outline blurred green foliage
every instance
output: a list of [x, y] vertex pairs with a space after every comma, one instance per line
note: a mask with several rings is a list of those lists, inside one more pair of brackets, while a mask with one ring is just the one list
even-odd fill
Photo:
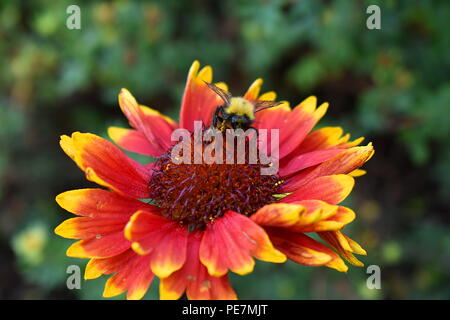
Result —
[[[127, 87], [140, 101], [176, 118], [188, 68], [195, 58], [214, 67], [215, 79], [227, 81], [235, 94], [242, 93], [254, 78], [263, 77], [266, 81], [264, 88], [277, 91], [280, 99], [295, 103], [312, 94], [331, 103], [331, 108], [321, 125], [341, 125], [354, 136], [363, 134], [375, 143], [376, 155], [367, 165], [368, 175], [360, 178], [348, 204], [356, 210], [358, 218], [348, 232], [370, 252], [364, 263], [380, 265], [382, 272], [382, 290], [367, 290], [365, 269], [350, 268], [346, 275], [330, 269], [305, 267], [291, 263], [276, 265], [259, 262], [254, 273], [244, 277], [232, 275], [232, 283], [241, 298], [297, 299], [352, 298], [357, 299], [450, 298], [449, 170], [450, 166], [450, 79], [450, 38], [446, 32], [450, 16], [450, 1], [397, 1], [308, 1], [284, 0], [236, 1], [178, 0], [152, 1], [80, 1], [82, 30], [67, 30], [66, 9], [73, 1], [21, 1], [3, 0], [0, 5], [0, 192], [0, 298], [100, 298], [105, 278], [84, 282], [80, 291], [68, 291], [65, 286], [67, 265], [85, 265], [85, 261], [65, 257], [64, 252], [71, 242], [53, 235], [52, 228], [70, 215], [57, 207], [53, 197], [60, 192], [91, 185], [58, 147], [59, 135], [78, 130], [104, 135], [109, 125], [127, 125], [117, 105], [117, 95], [121, 87]], [[381, 7], [382, 30], [368, 30], [366, 9], [372, 3]], [[156, 280], [146, 298], [158, 298]]]

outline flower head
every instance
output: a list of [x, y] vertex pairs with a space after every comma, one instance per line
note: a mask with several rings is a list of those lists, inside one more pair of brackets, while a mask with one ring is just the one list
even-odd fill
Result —
[[[75, 132], [70, 136], [61, 136], [61, 147], [85, 173], [88, 180], [106, 188], [73, 190], [58, 195], [56, 200], [61, 207], [79, 216], [65, 221], [54, 230], [60, 236], [81, 240], [69, 247], [66, 255], [90, 259], [85, 272], [85, 279], [96, 278], [103, 274], [114, 274], [106, 283], [104, 296], [109, 297], [127, 291], [127, 299], [139, 299], [144, 295], [155, 275], [160, 278], [160, 298], [165, 299], [177, 299], [185, 293], [189, 299], [236, 299], [236, 294], [229, 284], [228, 275], [230, 271], [243, 275], [253, 271], [255, 259], [282, 264], [288, 259], [309, 266], [326, 266], [342, 271], [349, 269], [341, 258], [356, 266], [363, 265], [353, 254], [367, 254], [356, 242], [342, 233], [343, 228], [356, 217], [351, 209], [338, 205], [348, 196], [354, 185], [354, 177], [365, 173], [359, 169], [374, 153], [372, 145], [358, 146], [363, 139], [351, 141], [340, 127], [328, 127], [312, 130], [328, 109], [327, 102], [317, 107], [317, 98], [310, 97], [291, 109], [287, 102], [256, 112], [253, 125], [256, 132], [275, 129], [279, 132], [278, 139], [265, 135], [258, 135], [258, 151], [263, 153], [262, 146], [279, 145], [278, 161], [279, 169], [275, 174], [265, 175], [260, 171], [274, 163], [249, 162], [250, 148], [244, 148], [244, 163], [181, 163], [174, 161], [172, 134], [178, 128], [186, 129], [192, 138], [195, 131], [195, 121], [200, 121], [202, 135], [212, 128], [212, 120], [217, 108], [224, 103], [223, 99], [206, 84], [212, 83], [212, 70], [209, 66], [201, 69], [198, 62], [194, 62], [189, 72], [181, 108], [179, 124], [155, 110], [138, 104], [134, 97], [124, 88], [119, 95], [119, 103], [132, 128], [109, 128], [109, 135], [118, 146], [93, 134]], [[260, 93], [263, 80], [257, 79], [243, 97], [248, 102], [276, 100], [275, 92]], [[157, 158], [156, 162], [142, 165], [128, 157], [120, 148]], [[207, 151], [209, 147], [202, 139], [200, 143], [189, 142], [189, 150]], [[229, 154], [229, 143], [227, 142], [212, 152], [220, 158]], [[316, 232], [324, 242], [315, 240], [306, 234]], [[215, 83], [222, 91], [228, 92], [225, 83]]]

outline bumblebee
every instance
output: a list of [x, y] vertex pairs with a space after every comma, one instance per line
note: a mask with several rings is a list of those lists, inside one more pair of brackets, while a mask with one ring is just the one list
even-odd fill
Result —
[[223, 132], [228, 128], [235, 129], [243, 129], [241, 130], [254, 129], [257, 133], [257, 129], [251, 126], [255, 120], [255, 113], [265, 109], [273, 107], [280, 104], [280, 102], [258, 100], [254, 101], [250, 101], [242, 97], [234, 97], [228, 92], [226, 92], [213, 84], [205, 82], [209, 88], [217, 94], [224, 102], [224, 104], [217, 107], [214, 113], [212, 121], [212, 125]]

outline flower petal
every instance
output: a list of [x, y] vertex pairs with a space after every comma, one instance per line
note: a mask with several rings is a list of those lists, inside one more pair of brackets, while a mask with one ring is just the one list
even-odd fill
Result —
[[104, 218], [121, 219], [126, 223], [131, 215], [140, 209], [150, 211], [159, 214], [160, 209], [158, 207], [150, 205], [141, 201], [119, 195], [119, 194], [101, 189], [79, 189], [61, 193], [56, 198], [57, 203], [64, 209], [79, 216]]
[[109, 137], [118, 145], [122, 148], [129, 151], [141, 154], [150, 156], [155, 155], [161, 155], [161, 150], [156, 144], [152, 144], [142, 132], [137, 130], [115, 127], [108, 127], [108, 133]]
[[[121, 253], [121, 254], [106, 258], [94, 258], [90, 259], [86, 266], [85, 270], [84, 279], [86, 280], [95, 279], [103, 275], [106, 275], [114, 273], [123, 268], [127, 261], [138, 255], [130, 248]], [[145, 257], [150, 257], [149, 255]]]
[[347, 261], [353, 265], [361, 267], [365, 265], [355, 257], [353, 253], [359, 254], [366, 255], [366, 252], [361, 246], [351, 239], [344, 235], [339, 231], [330, 231], [326, 232], [319, 232], [318, 235], [328, 243], [340, 253], [344, 258]]
[[221, 217], [216, 219], [214, 222], [207, 225], [200, 247], [200, 260], [207, 268], [210, 275], [215, 276], [221, 276], [227, 273], [229, 269], [241, 275], [247, 274], [253, 271], [254, 263], [252, 256], [264, 261], [275, 262], [284, 262], [286, 258], [283, 254], [273, 248], [264, 230], [244, 215], [229, 211]]
[[353, 210], [346, 207], [341, 206], [337, 206], [337, 211], [331, 216], [316, 223], [304, 228], [302, 232], [317, 232], [333, 230], [339, 230], [341, 229], [354, 220], [356, 216]]
[[266, 227], [267, 226], [283, 227], [286, 228], [296, 225], [300, 220], [305, 219], [307, 211], [305, 207], [301, 205], [294, 204], [280, 203], [273, 203], [265, 206], [260, 209], [249, 218], [259, 225]]
[[243, 97], [248, 100], [253, 101], [260, 99], [263, 100], [262, 98], [259, 98], [259, 95], [261, 87], [263, 83], [263, 79], [259, 78], [253, 82]]
[[168, 276], [175, 271], [181, 268], [185, 262], [186, 258], [186, 250], [188, 233], [186, 227], [182, 226], [178, 223], [160, 216], [144, 211], [138, 211], [132, 216], [125, 229], [125, 236], [132, 242], [132, 248], [138, 253], [143, 255], [151, 253], [152, 257], [150, 265], [152, 270], [158, 277], [163, 278]]
[[318, 177], [339, 174], [347, 174], [360, 167], [372, 157], [374, 152], [373, 146], [371, 144], [361, 147], [355, 147], [344, 150], [336, 156], [326, 161], [315, 167], [312, 167], [297, 174], [287, 179], [282, 185], [282, 192], [292, 192], [300, 188]]
[[[255, 127], [258, 129], [279, 129], [279, 147], [280, 145], [279, 156], [282, 159], [297, 148], [302, 142], [306, 136], [323, 116], [328, 108], [328, 103], [323, 103], [316, 109], [317, 99], [314, 97], [308, 97], [292, 110], [290, 110], [289, 105], [286, 103], [276, 107], [263, 110], [257, 113], [256, 116]], [[270, 142], [261, 141], [262, 145], [267, 144], [267, 149], [270, 150]]]
[[315, 130], [309, 133], [297, 148], [287, 156], [280, 161], [280, 175], [285, 177], [309, 167], [319, 164], [330, 159], [340, 153], [344, 149], [348, 149], [361, 143], [364, 138], [360, 138], [353, 141], [349, 142], [350, 135], [348, 134], [342, 136], [344, 130], [340, 127], [327, 127]]
[[225, 102], [205, 84], [205, 82], [212, 83], [213, 74], [212, 69], [209, 65], [200, 70], [200, 64], [198, 61], [194, 61], [189, 71], [186, 85], [182, 101], [182, 104], [180, 112], [180, 127], [193, 131], [194, 129], [194, 121], [202, 121], [205, 126], [209, 126], [212, 120], [213, 114], [216, 108]]
[[358, 177], [362, 176], [366, 174], [366, 170], [358, 169], [356, 169], [352, 171], [348, 174], [353, 177]]
[[206, 267], [202, 265], [199, 259], [199, 250], [202, 234], [199, 230], [195, 230], [189, 233], [186, 262], [180, 270], [176, 271], [166, 278], [160, 279], [160, 298], [164, 300], [173, 299], [179, 299], [185, 290], [188, 299], [199, 300], [213, 299], [216, 300], [236, 300], [236, 294], [229, 284], [228, 275], [218, 277], [214, 277], [208, 274]]
[[74, 161], [75, 161], [76, 149], [73, 142], [72, 138], [67, 136], [68, 135], [62, 135], [60, 138], [60, 145], [64, 152]]
[[124, 238], [122, 231], [99, 236], [86, 239], [76, 242], [70, 246], [67, 250], [66, 254], [70, 257], [85, 258], [104, 258], [113, 256], [121, 253], [130, 248], [130, 242]]
[[83, 217], [72, 218], [63, 222], [55, 229], [55, 233], [65, 238], [84, 239], [70, 246], [67, 251], [68, 256], [84, 258], [99, 257], [99, 258], [110, 257], [121, 253], [130, 248], [131, 243], [124, 237], [123, 231], [132, 213], [140, 209], [146, 209], [151, 212], [158, 214], [160, 209], [156, 207], [131, 198], [123, 197], [115, 193], [100, 189], [83, 189], [65, 192], [57, 196], [56, 199], [60, 206], [69, 211], [82, 216]]
[[264, 206], [251, 216], [251, 219], [258, 224], [265, 227], [281, 227], [300, 231], [304, 228], [332, 215], [337, 211], [337, 207], [328, 205], [326, 203], [318, 201], [303, 201], [305, 202], [289, 203], [275, 203]]
[[110, 258], [98, 259], [91, 259], [86, 267], [85, 275], [85, 279], [95, 279], [103, 274], [107, 275], [115, 273], [106, 283], [103, 297], [111, 297], [127, 291], [127, 299], [132, 300], [137, 300], [142, 298], [147, 291], [154, 277], [149, 267], [150, 259], [150, 255], [144, 256], [140, 256], [130, 249], [118, 255]]
[[80, 217], [68, 219], [63, 222], [55, 229], [55, 233], [60, 236], [66, 238], [76, 239], [80, 239], [99, 238], [107, 234], [117, 232], [121, 232], [125, 226], [126, 221], [120, 217], [115, 219], [111, 218], [102, 218]]
[[268, 92], [263, 93], [265, 94], [260, 95], [258, 99], [264, 101], [275, 101], [277, 95], [274, 91], [270, 91]]
[[[353, 210], [342, 206], [332, 205], [320, 200], [304, 200], [293, 203], [302, 205], [307, 208], [307, 212], [314, 216], [317, 215], [317, 219], [309, 223], [299, 223], [292, 227], [291, 229], [298, 232], [316, 232], [342, 229], [346, 225], [353, 221], [356, 216]], [[319, 211], [319, 213], [315, 212]]]
[[355, 146], [362, 142], [365, 139], [362, 137], [357, 139], [351, 142], [349, 142], [350, 135], [348, 134], [343, 135], [344, 130], [340, 127], [325, 127], [310, 132], [305, 138], [298, 148], [293, 154], [301, 154], [310, 152], [316, 150], [320, 150], [332, 148], [347, 148]]
[[[168, 148], [172, 145], [171, 136], [172, 131], [178, 127], [176, 122], [155, 110], [145, 106], [139, 105], [135, 99], [128, 90], [122, 89], [119, 95], [119, 103], [123, 112], [128, 119], [131, 126], [143, 134], [151, 145], [151, 149], [146, 148], [146, 152], [150, 151], [149, 155], [154, 156], [158, 156], [166, 152]], [[120, 145], [121, 140], [119, 139], [116, 143]], [[143, 149], [140, 153], [144, 153]]]
[[148, 185], [150, 178], [150, 172], [141, 165], [124, 154], [120, 149], [110, 142], [93, 134], [74, 132], [71, 138], [64, 136], [61, 139], [61, 145], [64, 150], [86, 174], [87, 179], [109, 188], [119, 193], [136, 198], [147, 198], [149, 194]]
[[343, 201], [350, 193], [354, 186], [354, 178], [348, 175], [341, 174], [339, 175], [323, 176], [315, 179], [282, 199], [283, 202], [288, 203], [296, 201], [312, 199], [321, 200], [333, 204], [337, 204]]
[[348, 268], [339, 256], [332, 250], [327, 247], [302, 233], [297, 233], [284, 230], [280, 228], [268, 228], [267, 231], [272, 242], [274, 243], [275, 247], [285, 254], [289, 259], [297, 263], [312, 266], [319, 266], [324, 265], [342, 272], [346, 272]]
[[295, 173], [305, 169], [313, 166], [318, 165], [338, 155], [342, 152], [342, 149], [333, 148], [333, 149], [316, 150], [307, 153], [301, 154], [295, 157], [291, 157], [291, 156], [283, 158], [280, 162], [279, 174], [283, 177], [287, 177]]
[[353, 211], [345, 207], [335, 205], [331, 205], [323, 201], [317, 200], [304, 200], [291, 203], [275, 203], [264, 206], [251, 216], [251, 220], [260, 225], [266, 227], [276, 227], [285, 228], [297, 232], [316, 232], [342, 229], [347, 224], [354, 220], [355, 214]]
[[340, 127], [325, 127], [310, 132], [305, 138], [299, 147], [299, 152], [301, 149], [301, 153], [307, 153], [316, 150], [326, 149], [337, 145], [340, 143], [349, 140], [342, 137], [344, 130]]

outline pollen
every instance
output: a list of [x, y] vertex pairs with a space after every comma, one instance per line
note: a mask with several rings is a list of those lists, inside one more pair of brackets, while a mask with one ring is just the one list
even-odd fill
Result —
[[[282, 180], [278, 175], [262, 175], [260, 169], [268, 166], [259, 162], [250, 164], [248, 153], [250, 149], [245, 147], [246, 154], [244, 163], [239, 164], [217, 163], [185, 163], [175, 164], [171, 158], [171, 149], [157, 160], [149, 185], [151, 200], [161, 208], [164, 216], [188, 226], [190, 230], [204, 227], [228, 211], [234, 211], [249, 216], [265, 205], [277, 201], [274, 195], [280, 193], [280, 184]], [[223, 151], [223, 158], [229, 150], [224, 142]], [[203, 151], [207, 143], [202, 142]], [[192, 151], [194, 147], [192, 142]]]

